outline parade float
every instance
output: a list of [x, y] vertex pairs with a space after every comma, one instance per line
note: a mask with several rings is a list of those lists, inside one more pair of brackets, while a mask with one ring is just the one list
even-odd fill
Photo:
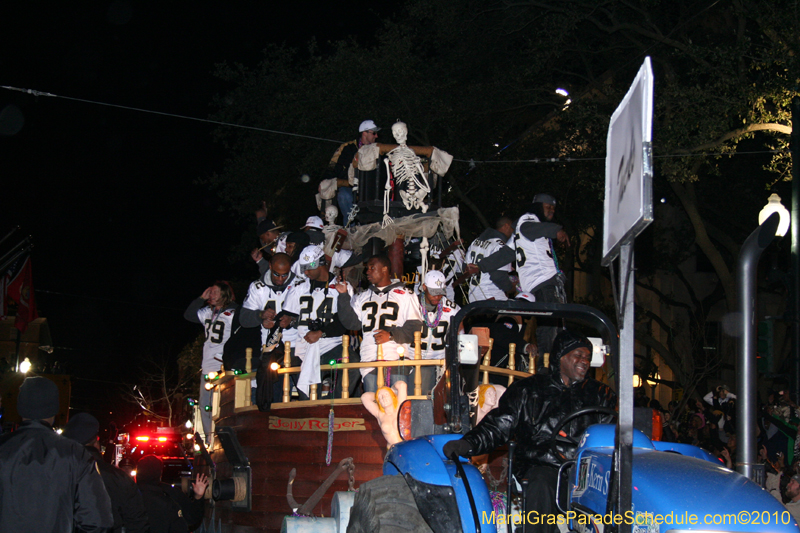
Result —
[[[342, 382], [341, 399], [313, 384], [305, 402], [293, 397], [290, 376], [302, 370], [291, 366], [288, 343], [278, 345], [264, 360], [262, 371], [270, 373], [270, 382], [278, 382], [283, 392], [281, 400], [255, 406], [250, 389], [259, 371], [250, 364], [239, 374], [227, 370], [212, 379], [214, 438], [210, 449], [196, 459], [196, 469], [210, 468], [213, 495], [204, 526], [207, 531], [280, 531], [287, 516], [329, 516], [334, 492], [356, 490], [362, 483], [381, 475], [387, 449], [399, 440], [425, 435], [457, 432], [470, 420], [467, 393], [473, 392], [474, 409], [495, 404], [504, 387], [489, 384], [490, 373], [506, 384], [529, 375], [527, 369], [536, 369], [536, 362], [525, 354], [521, 362], [515, 346], [493, 346], [486, 330], [471, 340], [471, 385], [453, 386], [452, 371], [459, 368], [457, 349], [451, 359], [422, 360], [418, 333], [413, 352], [396, 361], [379, 361], [353, 364], [349, 357], [350, 337], [343, 338], [343, 359], [320, 367], [321, 372], [332, 371]], [[457, 253], [460, 240], [457, 207], [441, 207], [443, 178], [453, 157], [435, 147], [407, 147], [407, 128], [399, 122], [392, 129], [397, 145], [376, 144], [364, 146], [354, 159], [350, 181], [358, 191], [355, 212], [340, 225], [334, 224], [335, 208], [320, 202], [320, 211], [326, 214], [326, 252], [330, 254], [346, 234], [344, 248], [365, 256], [383, 249], [391, 259], [393, 276], [413, 286], [426, 271], [431, 257], [437, 257], [453, 278], [460, 264]], [[384, 386], [384, 369], [400, 366], [416, 368], [406, 390], [391, 389], [395, 397], [386, 401], [368, 394], [351, 398], [347, 368], [379, 367], [378, 386]], [[442, 377], [430, 395], [421, 391], [419, 367], [436, 366]], [[502, 466], [502, 451], [484, 460], [484, 470], [498, 489]], [[502, 369], [490, 367], [491, 351], [509, 355]]]

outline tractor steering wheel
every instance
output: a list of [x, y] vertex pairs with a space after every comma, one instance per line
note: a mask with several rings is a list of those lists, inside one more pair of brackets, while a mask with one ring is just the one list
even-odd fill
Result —
[[598, 406], [590, 406], [573, 411], [560, 420], [558, 424], [554, 429], [549, 442], [549, 446], [555, 457], [563, 463], [566, 459], [556, 446], [558, 444], [565, 444], [577, 448], [579, 444], [578, 440], [571, 436], [567, 435], [560, 435], [561, 429], [574, 419], [592, 413], [597, 413], [611, 415], [616, 418], [618, 414], [615, 408]]

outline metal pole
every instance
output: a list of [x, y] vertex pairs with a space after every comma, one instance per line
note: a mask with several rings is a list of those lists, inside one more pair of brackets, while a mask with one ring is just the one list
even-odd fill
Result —
[[21, 228], [18, 224], [17, 226], [13, 228], [1, 239], [0, 240], [0, 245], [4, 242], [12, 235]]
[[752, 479], [755, 456], [756, 388], [757, 372], [756, 366], [757, 344], [756, 302], [757, 288], [757, 274], [759, 258], [766, 247], [774, 240], [780, 217], [779, 213], [774, 213], [746, 239], [740, 251], [737, 269], [738, 306], [740, 314], [737, 366], [737, 390], [739, 397], [737, 404], [737, 471], [746, 477]]
[[791, 266], [789, 279], [790, 303], [790, 310], [789, 314], [791, 327], [791, 355], [794, 365], [794, 403], [800, 403], [800, 287], [798, 283], [798, 275], [800, 271], [800, 249], [800, 184], [800, 124], [800, 97], [794, 96], [791, 103], [792, 121], [793, 126], [791, 137], [792, 171], [791, 220]]
[[21, 335], [20, 330], [15, 328], [16, 330], [16, 336], [15, 349], [16, 353], [15, 355], [16, 359], [15, 364], [15, 372], [20, 372], [20, 353]]
[[[634, 359], [634, 328], [635, 324], [634, 309], [634, 258], [633, 241], [621, 245], [620, 252], [619, 285], [622, 320], [620, 331], [620, 343], [617, 386], [618, 390], [619, 420], [617, 425], [616, 462], [616, 479], [618, 494], [616, 513], [621, 515], [632, 509], [632, 451], [633, 429], [633, 381]], [[627, 533], [631, 531], [631, 524], [624, 522], [619, 525], [618, 533]]]

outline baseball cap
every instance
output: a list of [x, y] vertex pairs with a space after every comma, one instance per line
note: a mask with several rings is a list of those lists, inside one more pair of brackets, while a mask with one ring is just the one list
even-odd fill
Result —
[[258, 224], [257, 231], [257, 235], [261, 235], [269, 231], [275, 231], [281, 228], [283, 226], [277, 226], [273, 220], [265, 219]]
[[536, 301], [535, 297], [532, 293], [528, 292], [521, 292], [516, 295], [516, 299], [527, 300], [525, 301], [534, 302]]
[[359, 133], [366, 131], [371, 130], [375, 132], [380, 131], [381, 128], [378, 127], [373, 120], [365, 120], [360, 124], [359, 129]]
[[424, 284], [427, 288], [427, 292], [431, 295], [446, 295], [446, 278], [442, 272], [434, 270], [429, 270], [424, 277]]
[[556, 199], [552, 195], [544, 193], [539, 193], [534, 196], [532, 203], [544, 203], [552, 205], [556, 205]]
[[322, 219], [318, 216], [310, 216], [306, 221], [304, 228], [310, 228], [323, 229], [324, 225]]
[[325, 264], [323, 247], [317, 245], [312, 245], [304, 248], [301, 253], [298, 260], [302, 271], [309, 270], [316, 268], [322, 264]]

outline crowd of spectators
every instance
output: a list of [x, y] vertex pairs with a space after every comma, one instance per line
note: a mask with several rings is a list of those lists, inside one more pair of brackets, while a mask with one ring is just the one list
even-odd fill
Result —
[[[774, 497], [783, 503], [796, 519], [800, 519], [800, 410], [789, 394], [788, 385], [779, 382], [759, 395], [756, 425], [757, 462], [764, 468], [764, 485]], [[723, 384], [715, 387], [700, 400], [694, 398], [683, 401], [672, 401], [664, 408], [659, 401], [645, 397], [642, 387], [638, 388], [635, 400], [635, 407], [652, 409], [660, 414], [662, 421], [662, 435], [661, 440], [698, 446], [714, 455], [729, 469], [736, 470], [737, 436], [736, 396], [727, 385]]]

